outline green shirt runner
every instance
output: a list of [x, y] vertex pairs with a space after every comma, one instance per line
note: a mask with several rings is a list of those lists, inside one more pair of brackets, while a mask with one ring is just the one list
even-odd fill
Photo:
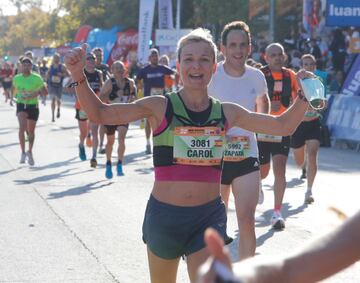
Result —
[[30, 105], [34, 105], [38, 104], [38, 97], [28, 100], [24, 99], [25, 95], [32, 92], [41, 90], [44, 86], [44, 82], [39, 74], [34, 73], [30, 73], [30, 75], [26, 77], [21, 74], [16, 75], [13, 80], [13, 84], [15, 88], [15, 94], [16, 102], [19, 103]]

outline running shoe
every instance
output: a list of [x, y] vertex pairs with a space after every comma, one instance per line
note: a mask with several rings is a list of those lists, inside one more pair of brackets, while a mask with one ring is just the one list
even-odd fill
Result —
[[22, 153], [21, 155], [20, 162], [21, 164], [25, 163], [26, 159], [26, 153]]
[[259, 194], [258, 203], [259, 205], [263, 204], [264, 200], [264, 193], [262, 188], [262, 184], [260, 182], [259, 189]]
[[102, 147], [100, 147], [98, 152], [100, 153], [98, 154], [105, 154], [106, 153], [106, 149], [105, 148], [101, 146]]
[[233, 243], [233, 238], [229, 236], [226, 234], [225, 233], [224, 241], [225, 245], [227, 245], [231, 243], [232, 241]]
[[113, 177], [112, 166], [110, 162], [107, 162], [106, 165], [105, 173], [105, 177], [108, 179], [112, 179]]
[[276, 211], [275, 211], [272, 216], [271, 219], [271, 226], [276, 230], [283, 230], [285, 227], [285, 222], [280, 212]]
[[92, 168], [96, 168], [97, 166], [97, 160], [94, 158], [93, 157], [90, 161], [90, 165]]
[[60, 107], [59, 109], [58, 107], [57, 112], [56, 118], [60, 118]]
[[31, 167], [32, 166], [35, 164], [32, 153], [29, 151], [28, 151], [26, 155], [27, 155], [28, 163]]
[[151, 146], [152, 145], [146, 145], [146, 148], [145, 153], [147, 154], [151, 154], [152, 153]]
[[86, 146], [88, 147], [92, 147], [92, 143], [93, 145], [91, 137], [89, 135], [86, 139]]
[[306, 204], [312, 204], [314, 201], [314, 197], [313, 199], [312, 192], [310, 191], [308, 191], [305, 193], [305, 197], [304, 202]]
[[123, 164], [119, 163], [117, 165], [117, 176], [123, 176], [124, 175], [122, 167], [122, 165]]
[[307, 173], [305, 168], [302, 168], [302, 173], [300, 177], [300, 179], [306, 179], [307, 178], [306, 173]]
[[86, 159], [86, 154], [85, 149], [83, 145], [79, 145], [79, 156], [82, 161], [85, 161]]

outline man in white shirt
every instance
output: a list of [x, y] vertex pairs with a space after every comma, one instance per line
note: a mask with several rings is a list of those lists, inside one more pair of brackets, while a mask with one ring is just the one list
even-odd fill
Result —
[[[221, 189], [221, 195], [227, 207], [231, 188], [234, 196], [239, 230], [240, 237], [239, 244], [239, 257], [242, 260], [248, 257], [254, 256], [256, 247], [255, 224], [255, 211], [259, 196], [260, 177], [257, 144], [255, 134], [240, 128], [234, 127], [227, 132], [227, 147], [224, 153], [224, 159], [222, 172]], [[239, 21], [229, 23], [225, 26], [221, 36], [222, 40], [221, 50], [225, 57], [225, 61], [218, 64], [216, 73], [213, 76], [208, 88], [209, 94], [223, 102], [233, 102], [238, 104], [251, 111], [255, 111], [264, 113], [268, 113], [269, 109], [269, 99], [267, 93], [267, 87], [264, 75], [261, 71], [245, 64], [246, 61], [251, 51], [251, 37], [249, 28], [246, 23]]]

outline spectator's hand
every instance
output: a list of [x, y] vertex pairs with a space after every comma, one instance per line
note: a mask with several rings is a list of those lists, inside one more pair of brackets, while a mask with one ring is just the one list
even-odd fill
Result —
[[220, 277], [219, 276], [216, 270], [220, 263], [221, 267], [229, 272], [232, 277], [232, 270], [230, 258], [227, 251], [224, 247], [224, 242], [216, 231], [210, 228], [208, 228], [205, 233], [204, 239], [208, 249], [211, 256], [209, 258], [199, 269], [198, 279], [198, 283], [210, 283], [221, 282], [216, 279]]
[[301, 69], [296, 73], [296, 77], [299, 85], [300, 85], [300, 80], [307, 78], [316, 78], [316, 76], [311, 72], [309, 72], [303, 69]]
[[86, 50], [88, 46], [86, 43], [79, 47], [75, 48], [71, 50], [65, 55], [65, 59], [64, 61], [67, 68], [71, 74], [72, 80], [77, 81], [84, 77], [83, 68], [84, 70], [86, 55]]

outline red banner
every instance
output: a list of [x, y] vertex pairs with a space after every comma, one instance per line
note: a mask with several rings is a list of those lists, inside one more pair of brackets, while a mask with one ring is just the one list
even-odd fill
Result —
[[138, 34], [137, 30], [133, 29], [129, 29], [123, 32], [119, 32], [118, 31], [116, 43], [111, 51], [107, 64], [108, 63], [110, 67], [114, 61], [119, 60], [123, 61], [126, 65], [128, 61], [130, 61], [137, 60], [136, 53], [137, 55], [138, 41]]

